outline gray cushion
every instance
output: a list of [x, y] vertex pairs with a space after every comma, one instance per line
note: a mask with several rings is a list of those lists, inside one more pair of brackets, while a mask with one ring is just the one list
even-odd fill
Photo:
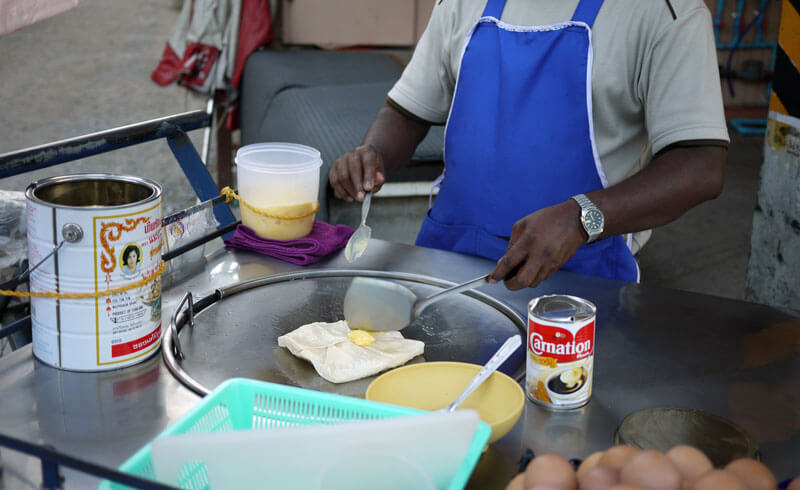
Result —
[[[304, 144], [318, 149], [321, 153], [323, 164], [320, 186], [320, 219], [327, 219], [330, 200], [327, 178], [330, 167], [339, 156], [360, 144], [393, 82], [377, 82], [361, 84], [325, 86], [284, 90], [275, 96], [265, 119], [256, 136], [256, 141], [278, 141]], [[433, 180], [442, 171], [443, 127], [439, 126], [432, 129], [418, 147], [412, 159], [412, 165], [387, 176], [388, 181], [418, 181]]]
[[274, 97], [282, 91], [291, 88], [397, 80], [402, 72], [401, 67], [391, 58], [384, 54], [373, 52], [341, 52], [302, 50], [279, 51], [263, 50], [252, 53], [247, 59], [241, 85], [241, 136], [242, 144], [258, 143], [260, 135], [259, 129], [263, 122]]

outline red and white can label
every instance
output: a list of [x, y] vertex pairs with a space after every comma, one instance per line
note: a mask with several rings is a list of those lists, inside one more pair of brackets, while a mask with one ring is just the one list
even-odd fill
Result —
[[533, 310], [529, 311], [527, 343], [526, 390], [527, 395], [532, 401], [554, 409], [566, 409], [575, 408], [585, 405], [591, 397], [594, 353], [595, 325], [594, 306], [587, 302], [591, 307], [592, 314], [578, 319], [561, 319], [554, 321], [540, 317]]
[[549, 357], [555, 359], [557, 363], [566, 363], [580, 360], [593, 355], [594, 351], [594, 321], [582, 327], [578, 331], [573, 333], [570, 329], [540, 323], [530, 320], [531, 324], [529, 328], [530, 333], [529, 342], [529, 349], [535, 356]]

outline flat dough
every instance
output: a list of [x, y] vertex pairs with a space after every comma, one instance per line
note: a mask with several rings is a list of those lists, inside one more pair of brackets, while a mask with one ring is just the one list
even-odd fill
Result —
[[360, 379], [403, 364], [424, 352], [424, 342], [404, 338], [399, 331], [374, 333], [375, 341], [369, 346], [358, 346], [346, 337], [351, 330], [346, 322], [342, 320], [334, 323], [317, 322], [304, 325], [278, 338], [278, 345], [287, 348], [293, 355], [310, 361], [319, 375], [330, 382], [341, 383]]

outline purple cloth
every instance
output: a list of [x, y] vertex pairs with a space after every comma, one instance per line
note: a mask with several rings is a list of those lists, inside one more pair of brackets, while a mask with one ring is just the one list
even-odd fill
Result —
[[333, 225], [320, 221], [315, 221], [309, 235], [301, 238], [285, 241], [262, 238], [247, 226], [240, 224], [231, 238], [224, 241], [226, 246], [244, 250], [248, 250], [278, 258], [285, 261], [299, 265], [308, 265], [318, 262], [330, 254], [343, 248], [354, 231], [351, 227], [344, 225]]

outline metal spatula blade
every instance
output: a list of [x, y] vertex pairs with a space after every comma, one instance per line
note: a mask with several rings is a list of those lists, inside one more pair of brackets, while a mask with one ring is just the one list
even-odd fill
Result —
[[351, 329], [360, 329], [374, 331], [386, 331], [399, 330], [411, 323], [411, 317], [413, 306], [417, 299], [416, 295], [409, 289], [394, 282], [379, 279], [363, 277], [355, 277], [351, 283], [345, 295], [344, 302], [344, 317]]
[[344, 316], [350, 328], [374, 331], [386, 331], [399, 330], [411, 324], [418, 315], [429, 305], [447, 296], [485, 284], [488, 278], [488, 274], [444, 290], [422, 299], [417, 299], [416, 295], [409, 289], [397, 283], [379, 279], [363, 277], [354, 278], [345, 295], [344, 304]]

